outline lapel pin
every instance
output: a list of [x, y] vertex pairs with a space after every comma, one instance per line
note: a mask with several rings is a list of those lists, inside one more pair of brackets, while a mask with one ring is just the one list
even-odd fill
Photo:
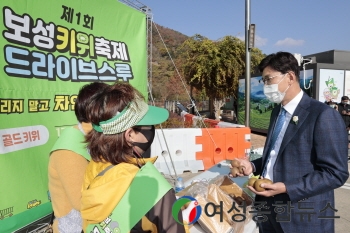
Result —
[[298, 116], [293, 116], [292, 120], [295, 125], [299, 124], [298, 123]]

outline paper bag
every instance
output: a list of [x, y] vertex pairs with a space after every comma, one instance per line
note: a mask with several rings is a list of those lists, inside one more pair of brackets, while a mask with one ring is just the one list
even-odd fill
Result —
[[204, 199], [205, 198], [199, 195], [195, 197], [202, 208], [202, 213], [199, 219], [198, 218], [198, 222], [204, 231], [208, 233], [233, 233], [233, 229], [230, 224], [226, 221], [220, 222], [220, 216], [216, 214], [212, 217], [207, 216], [204, 212], [205, 207], [208, 202]]

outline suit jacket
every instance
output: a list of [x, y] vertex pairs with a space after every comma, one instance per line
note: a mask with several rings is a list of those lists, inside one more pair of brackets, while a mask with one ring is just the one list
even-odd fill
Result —
[[[296, 124], [291, 120], [286, 130], [273, 170], [274, 182], [282, 182], [286, 185], [287, 193], [276, 195], [273, 197], [275, 202], [280, 201], [286, 204], [289, 200], [292, 204], [290, 215], [290, 221], [280, 222], [281, 226], [285, 232], [310, 232], [314, 233], [325, 232], [325, 233], [334, 232], [334, 219], [320, 219], [321, 216], [334, 216], [334, 211], [330, 207], [335, 208], [334, 204], [334, 190], [344, 184], [349, 176], [348, 167], [348, 144], [347, 133], [341, 116], [335, 109], [331, 108], [325, 104], [311, 98], [304, 92], [303, 96], [295, 111], [293, 116], [298, 116], [298, 123]], [[268, 146], [272, 136], [272, 130], [281, 107], [281, 105], [277, 105], [272, 112], [265, 147], [262, 158], [252, 161], [256, 168], [255, 176], [262, 173], [263, 166], [266, 162]], [[282, 216], [288, 216], [287, 210], [285, 211]], [[257, 195], [256, 201], [262, 198]], [[274, 207], [269, 209], [274, 212]], [[300, 217], [304, 217], [303, 221]], [[328, 202], [330, 206], [327, 207]], [[325, 212], [322, 210], [326, 208]]]

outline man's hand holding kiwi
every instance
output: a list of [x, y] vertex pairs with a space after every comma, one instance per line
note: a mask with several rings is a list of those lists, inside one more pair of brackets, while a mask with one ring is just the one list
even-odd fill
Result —
[[237, 158], [231, 161], [231, 170], [229, 174], [229, 176], [233, 177], [242, 176], [246, 176], [250, 175], [253, 171], [253, 169], [252, 165], [250, 161], [246, 159], [239, 159]]
[[[262, 178], [255, 181], [257, 183], [256, 186], [252, 185], [248, 185], [248, 188], [253, 192], [258, 195], [264, 196], [268, 197], [287, 192], [286, 187], [284, 183], [280, 182], [273, 183], [271, 180]], [[231, 169], [229, 175], [229, 176], [233, 177], [242, 176], [246, 176], [250, 175], [253, 171], [253, 166], [249, 160], [245, 159], [239, 159], [237, 158], [231, 161]]]
[[248, 185], [247, 187], [253, 192], [258, 195], [268, 197], [287, 192], [286, 187], [284, 183], [280, 182], [273, 183], [271, 180], [264, 178], [257, 179], [255, 178], [250, 178], [253, 179], [248, 181]]

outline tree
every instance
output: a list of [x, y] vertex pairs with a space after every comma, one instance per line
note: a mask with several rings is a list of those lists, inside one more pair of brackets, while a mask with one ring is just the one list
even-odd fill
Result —
[[[182, 68], [183, 74], [188, 84], [205, 93], [210, 98], [210, 113], [213, 117], [213, 100], [217, 99], [220, 100], [228, 96], [234, 96], [238, 87], [238, 78], [244, 74], [245, 68], [245, 46], [244, 42], [233, 36], [227, 36], [220, 40], [216, 41], [212, 41], [207, 38], [197, 34], [184, 42], [180, 49], [181, 51], [181, 56], [184, 60]], [[259, 49], [253, 49], [252, 64], [253, 69], [259, 63], [264, 56]]]

